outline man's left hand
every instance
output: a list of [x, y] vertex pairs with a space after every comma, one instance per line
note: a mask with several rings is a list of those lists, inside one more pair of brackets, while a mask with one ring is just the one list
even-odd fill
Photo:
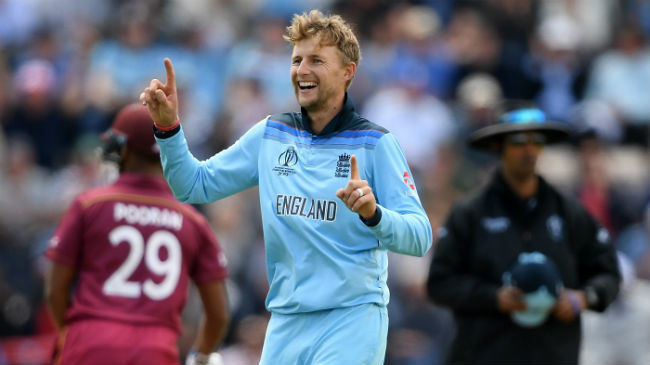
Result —
[[345, 188], [339, 189], [336, 193], [337, 197], [341, 199], [350, 210], [357, 213], [366, 219], [372, 219], [376, 212], [376, 201], [372, 189], [366, 180], [362, 180], [359, 173], [356, 156], [352, 155], [350, 159], [350, 178]]

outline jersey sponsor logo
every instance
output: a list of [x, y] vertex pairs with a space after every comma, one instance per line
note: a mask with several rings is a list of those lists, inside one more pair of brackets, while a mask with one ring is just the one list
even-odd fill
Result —
[[510, 227], [510, 222], [509, 218], [505, 217], [486, 217], [482, 219], [482, 224], [485, 230], [491, 233], [498, 233], [506, 231]]
[[350, 167], [350, 161], [351, 155], [347, 154], [348, 153], [344, 153], [340, 155], [339, 154], [339, 158], [337, 162], [334, 176], [336, 177], [347, 178], [349, 177]]
[[294, 146], [289, 146], [286, 150], [279, 155], [277, 162], [278, 166], [274, 167], [273, 170], [275, 172], [280, 176], [288, 176], [295, 173], [295, 169], [291, 168], [299, 162], [298, 154]]
[[553, 241], [558, 242], [562, 240], [563, 234], [563, 220], [557, 215], [551, 215], [547, 220], [546, 225], [550, 236]]
[[279, 216], [299, 216], [314, 220], [325, 221], [332, 222], [336, 220], [337, 208], [337, 202], [332, 200], [316, 199], [310, 199], [305, 197], [289, 195], [279, 194], [276, 197], [276, 214]]
[[155, 226], [164, 227], [176, 230], [182, 229], [183, 217], [181, 213], [167, 209], [147, 206], [140, 206], [133, 204], [116, 203], [114, 207], [114, 220], [117, 222], [124, 221], [129, 224], [133, 225], [136, 224], [144, 226]]

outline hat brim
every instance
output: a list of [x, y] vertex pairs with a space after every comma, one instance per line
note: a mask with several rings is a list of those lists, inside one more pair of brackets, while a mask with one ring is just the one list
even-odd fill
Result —
[[538, 123], [525, 123], [495, 124], [484, 127], [473, 132], [469, 137], [467, 141], [468, 145], [476, 149], [489, 150], [493, 150], [500, 144], [501, 139], [504, 135], [512, 133], [533, 131], [544, 134], [547, 138], [547, 144], [557, 143], [566, 139], [570, 134], [570, 128], [564, 124], [557, 122], [546, 122], [542, 124]]

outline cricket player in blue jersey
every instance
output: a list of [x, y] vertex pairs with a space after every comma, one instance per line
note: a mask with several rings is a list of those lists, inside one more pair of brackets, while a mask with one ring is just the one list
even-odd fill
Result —
[[165, 176], [178, 200], [190, 203], [208, 203], [258, 185], [263, 222], [268, 280], [270, 285], [265, 305], [271, 314], [260, 365], [379, 365], [384, 363], [388, 324], [387, 250], [422, 257], [432, 245], [432, 230], [417, 193], [408, 164], [395, 137], [386, 130], [357, 114], [347, 94], [361, 57], [359, 44], [351, 29], [339, 15], [326, 16], [316, 10], [294, 17], [284, 38], [293, 45], [290, 76], [301, 111], [268, 116], [253, 127], [229, 148], [204, 161], [197, 161], [189, 151], [180, 122], [174, 72], [171, 60], [165, 59], [166, 83], [154, 79], [139, 97], [154, 119], [154, 133], [160, 147]]

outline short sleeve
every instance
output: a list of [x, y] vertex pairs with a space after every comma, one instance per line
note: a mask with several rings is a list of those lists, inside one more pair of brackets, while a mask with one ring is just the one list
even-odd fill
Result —
[[48, 249], [45, 254], [47, 258], [56, 263], [68, 266], [77, 267], [80, 261], [83, 233], [83, 208], [79, 199], [75, 199], [70, 206], [64, 215], [49, 243]]
[[193, 281], [198, 285], [214, 281], [218, 281], [226, 279], [228, 275], [227, 270], [227, 260], [216, 238], [207, 223], [199, 225], [201, 232], [201, 241], [198, 246], [198, 249], [194, 264], [190, 271]]

